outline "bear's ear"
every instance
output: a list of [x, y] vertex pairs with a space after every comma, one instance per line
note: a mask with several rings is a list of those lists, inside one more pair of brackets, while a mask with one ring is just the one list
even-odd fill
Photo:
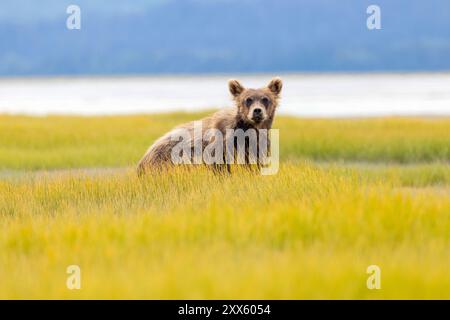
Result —
[[279, 95], [282, 89], [282, 80], [278, 77], [276, 77], [272, 79], [268, 85], [269, 90], [276, 95]]
[[234, 79], [232, 79], [228, 81], [229, 90], [231, 94], [235, 97], [239, 96], [244, 90], [245, 89], [239, 81]]

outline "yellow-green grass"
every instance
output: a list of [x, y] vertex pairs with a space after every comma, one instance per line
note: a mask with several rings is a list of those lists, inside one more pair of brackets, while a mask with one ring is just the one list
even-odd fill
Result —
[[[1, 227], [0, 232], [0, 298], [420, 298], [450, 298], [450, 189], [448, 185], [425, 185], [413, 188], [403, 181], [401, 174], [390, 173], [389, 179], [369, 177], [355, 169], [343, 169], [335, 166], [324, 168], [307, 162], [294, 165], [284, 164], [276, 176], [259, 176], [242, 172], [224, 177], [202, 170], [154, 175], [140, 181], [131, 170], [104, 173], [60, 173], [38, 174], [4, 180], [0, 186]], [[66, 267], [73, 264], [80, 265], [82, 272], [82, 290], [72, 292], [66, 288]], [[368, 290], [366, 286], [366, 267], [373, 264], [380, 266], [382, 273], [382, 290]]]
[[[219, 175], [201, 168], [186, 171], [178, 169], [137, 179], [133, 166], [154, 138], [179, 122], [196, 118], [199, 114], [172, 114], [151, 116], [95, 117], [49, 117], [43, 118], [4, 116], [0, 118], [0, 298], [207, 298], [287, 298], [361, 298], [450, 298], [450, 211], [449, 132], [450, 120], [409, 118], [330, 120], [279, 118], [275, 125], [280, 129], [281, 163], [279, 173], [273, 176], [263, 176], [239, 170], [230, 175]], [[81, 268], [81, 290], [67, 290], [66, 267], [78, 264]], [[366, 268], [374, 264], [381, 268], [381, 290], [368, 290]]]
[[[76, 117], [59, 116], [37, 117], [0, 116], [0, 169], [38, 169], [96, 167], [117, 167], [134, 165], [152, 142], [163, 133], [178, 124], [203, 117], [207, 113], [184, 114], [180, 113], [146, 116]], [[280, 150], [282, 159], [294, 159], [306, 158], [324, 161], [344, 160], [355, 161], [380, 162], [384, 161], [402, 163], [433, 161], [450, 161], [450, 118], [385, 118], [363, 119], [301, 119], [290, 117], [277, 117], [273, 127], [280, 129]]]

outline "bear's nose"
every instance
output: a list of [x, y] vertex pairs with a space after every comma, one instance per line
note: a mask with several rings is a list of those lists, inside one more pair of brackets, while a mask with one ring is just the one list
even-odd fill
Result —
[[255, 108], [253, 112], [254, 115], [259, 115], [257, 116], [261, 115], [262, 111], [263, 110], [259, 108]]

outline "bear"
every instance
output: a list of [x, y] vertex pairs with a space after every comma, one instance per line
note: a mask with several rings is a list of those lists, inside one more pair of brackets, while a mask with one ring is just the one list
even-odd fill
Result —
[[[279, 77], [274, 77], [266, 87], [257, 89], [245, 88], [240, 81], [233, 79], [228, 81], [228, 87], [234, 102], [234, 106], [220, 110], [208, 117], [195, 121], [180, 125], [176, 127], [155, 141], [146, 152], [138, 164], [137, 170], [139, 177], [153, 169], [159, 169], [175, 164], [173, 160], [173, 152], [180, 143], [179, 139], [175, 139], [172, 137], [187, 135], [184, 145], [189, 148], [188, 163], [194, 162], [195, 146], [199, 146], [201, 153], [214, 139], [224, 139], [216, 142], [224, 144], [222, 150], [231, 149], [227, 142], [228, 133], [241, 130], [245, 133], [254, 130], [257, 134], [257, 140], [265, 139], [269, 146], [266, 153], [270, 153], [270, 141], [267, 133], [271, 128], [278, 105], [283, 83]], [[213, 163], [213, 168], [221, 170], [225, 167], [229, 173], [230, 165], [225, 156], [218, 155], [224, 160]], [[249, 141], [245, 139], [245, 164], [250, 162]], [[211, 129], [218, 131], [221, 135], [215, 136], [205, 140], [205, 134]], [[195, 134], [196, 123], [201, 129], [201, 135]], [[231, 137], [233, 141], [233, 148], [237, 148], [235, 137]], [[251, 157], [255, 158], [255, 148]], [[256, 159], [257, 164], [261, 163]]]

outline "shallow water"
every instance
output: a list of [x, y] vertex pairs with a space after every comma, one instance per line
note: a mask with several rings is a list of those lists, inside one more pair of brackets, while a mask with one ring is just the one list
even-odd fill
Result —
[[[177, 76], [94, 78], [28, 78], [0, 79], [0, 113], [45, 115], [46, 114], [76, 114], [85, 115], [108, 114], [149, 113], [183, 110], [190, 111], [230, 106], [231, 102], [226, 83], [231, 75], [219, 75], [215, 76]], [[279, 112], [285, 114], [316, 117], [398, 115], [450, 115], [450, 73], [415, 73], [413, 74], [297, 74], [281, 75], [284, 81], [284, 87]], [[259, 87], [264, 85], [271, 79], [270, 75], [236, 75], [245, 85], [251, 87]]]

